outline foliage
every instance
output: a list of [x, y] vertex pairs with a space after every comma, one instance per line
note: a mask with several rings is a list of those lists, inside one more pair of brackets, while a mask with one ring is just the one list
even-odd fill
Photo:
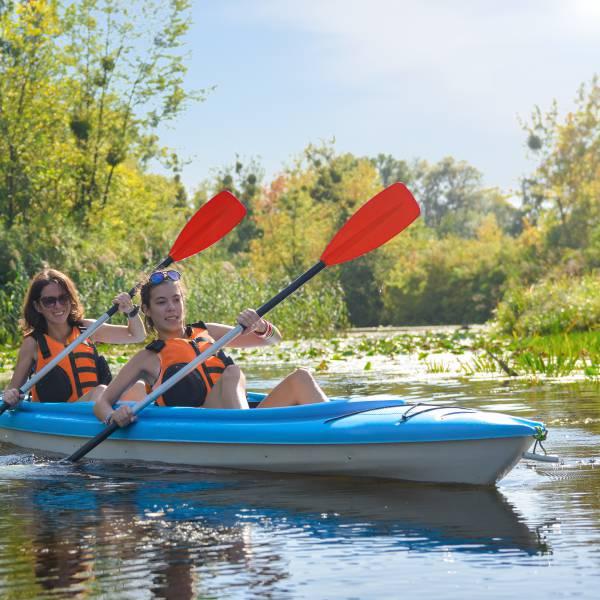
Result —
[[386, 186], [397, 181], [401, 181], [408, 185], [419, 202], [426, 225], [434, 230], [439, 237], [454, 235], [462, 237], [475, 237], [478, 228], [486, 215], [493, 214], [498, 224], [504, 232], [514, 236], [521, 232], [522, 222], [521, 211], [512, 206], [499, 190], [484, 188], [482, 182], [482, 174], [474, 167], [463, 161], [458, 161], [451, 157], [447, 157], [432, 165], [423, 159], [410, 162], [394, 159], [390, 156], [381, 154], [372, 161], [378, 170], [382, 184]]
[[[251, 273], [245, 274], [229, 262], [215, 260], [210, 251], [196, 259], [185, 264], [184, 276], [186, 289], [188, 320], [201, 320], [234, 324], [240, 311], [248, 307], [259, 307], [289, 283], [289, 279], [283, 278], [271, 279], [257, 285]], [[347, 317], [343, 299], [343, 292], [337, 283], [325, 273], [309, 283], [269, 313], [269, 317], [280, 329], [285, 337], [304, 337], [309, 338], [329, 336], [335, 331], [348, 326]]]
[[526, 336], [556, 334], [562, 332], [587, 331], [597, 327], [600, 322], [600, 274], [596, 273], [577, 278], [563, 277], [556, 279], [549, 279], [528, 287], [512, 287], [499, 305], [497, 311], [497, 325], [502, 332], [517, 336]]
[[556, 101], [545, 115], [537, 106], [531, 117], [531, 122], [524, 125], [528, 138], [528, 145], [533, 154], [539, 158], [539, 164], [534, 173], [523, 181], [523, 202], [526, 215], [534, 223], [539, 223], [549, 251], [558, 252], [565, 248], [584, 248], [589, 244], [600, 221], [600, 80], [596, 75], [588, 86], [581, 85], [576, 100], [576, 110], [566, 115], [565, 120], [561, 122]]
[[480, 227], [477, 239], [472, 240], [450, 237], [440, 240], [405, 236], [394, 245], [398, 250], [399, 257], [383, 285], [383, 308], [382, 320], [383, 324], [396, 324], [481, 323], [488, 319], [501, 297], [513, 263], [510, 244], [495, 223], [494, 217], [490, 216]]
[[600, 331], [579, 331], [570, 333], [564, 333], [513, 340], [509, 346], [512, 353], [512, 362], [518, 373], [542, 373], [552, 376], [570, 375], [574, 372], [582, 369], [585, 375], [597, 378], [600, 374]]
[[215, 194], [223, 190], [227, 190], [233, 193], [247, 208], [247, 216], [237, 228], [229, 235], [225, 244], [228, 254], [244, 253], [248, 252], [251, 240], [259, 239], [262, 235], [262, 230], [256, 219], [256, 212], [262, 193], [262, 186], [264, 175], [263, 169], [256, 159], [252, 159], [246, 164], [242, 163], [240, 157], [236, 156], [235, 164], [218, 169], [211, 180], [204, 183], [195, 194], [195, 203], [199, 205], [206, 201], [210, 195]]
[[[88, 225], [93, 212], [106, 206], [110, 193], [118, 193], [118, 181], [124, 164], [141, 165], [153, 157], [163, 156], [168, 159], [166, 151], [158, 148], [154, 131], [161, 122], [176, 117], [188, 99], [196, 96], [183, 91], [182, 80], [185, 69], [178, 48], [187, 29], [189, 1], [171, 0], [167, 3], [143, 1], [127, 7], [113, 0], [86, 0], [75, 3], [39, 0], [35, 2], [19, 3], [0, 14], [0, 203], [3, 228], [8, 229], [19, 223], [43, 226], [45, 213], [50, 205], [60, 212], [60, 219]], [[134, 19], [133, 14], [143, 14], [143, 20]]]
[[[79, 288], [89, 315], [103, 313], [117, 290], [128, 289], [145, 270], [161, 261], [187, 218], [209, 197], [222, 189], [231, 189], [248, 208], [248, 216], [224, 242], [185, 265], [191, 317], [232, 322], [243, 307], [258, 305], [315, 263], [341, 224], [383, 186], [401, 180], [408, 184], [421, 206], [423, 218], [384, 247], [323, 274], [274, 311], [274, 319], [289, 336], [327, 335], [349, 323], [357, 325], [485, 322], [506, 292], [497, 317], [504, 330], [521, 334], [595, 328], [600, 321], [596, 270], [600, 268], [600, 89], [597, 77], [579, 91], [576, 110], [561, 121], [555, 106], [545, 115], [537, 108], [527, 129], [529, 147], [539, 158], [538, 168], [523, 183], [523, 207], [517, 209], [501, 191], [484, 187], [482, 174], [470, 164], [448, 156], [436, 163], [381, 154], [372, 159], [336, 151], [333, 141], [309, 146], [269, 182], [257, 160], [241, 160], [217, 170], [189, 200], [180, 176], [182, 166], [178, 154], [161, 147], [156, 133], [158, 125], [181, 114], [187, 102], [203, 95], [183, 89], [185, 68], [182, 44], [189, 22], [190, 0], [136, 0], [128, 4], [112, 0], [0, 2], [0, 344], [17, 340], [19, 309], [30, 275], [47, 265], [70, 273]], [[170, 169], [173, 177], [150, 175], [146, 168], [156, 158]]]

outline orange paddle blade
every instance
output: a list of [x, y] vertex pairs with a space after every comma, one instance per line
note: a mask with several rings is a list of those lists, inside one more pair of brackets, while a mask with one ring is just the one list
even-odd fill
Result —
[[384, 244], [411, 224], [420, 214], [419, 206], [409, 190], [401, 183], [394, 183], [373, 197], [356, 212], [335, 235], [321, 256], [321, 261], [329, 266], [346, 262], [367, 253]]
[[222, 238], [241, 222], [246, 213], [246, 209], [234, 195], [227, 191], [222, 191], [212, 198], [199, 209], [187, 223], [170, 250], [169, 255], [172, 260], [176, 262], [193, 255], [211, 246]]

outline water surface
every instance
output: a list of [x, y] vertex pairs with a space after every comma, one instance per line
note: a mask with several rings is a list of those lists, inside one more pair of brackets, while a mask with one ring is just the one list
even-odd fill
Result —
[[[600, 388], [590, 380], [570, 383], [511, 381], [499, 376], [466, 378], [455, 373], [433, 374], [405, 366], [413, 359], [397, 357], [403, 367], [368, 370], [347, 360], [318, 377], [329, 395], [392, 397], [497, 410], [543, 420], [551, 427], [546, 449], [563, 457], [564, 465], [520, 463], [496, 488], [422, 485], [363, 479], [290, 476], [86, 461], [72, 467], [16, 447], [0, 446], [0, 597], [5, 598], [400, 598], [503, 598], [511, 596], [596, 597], [600, 576]], [[291, 368], [286, 365], [247, 364], [245, 369], [255, 391], [267, 390]]]

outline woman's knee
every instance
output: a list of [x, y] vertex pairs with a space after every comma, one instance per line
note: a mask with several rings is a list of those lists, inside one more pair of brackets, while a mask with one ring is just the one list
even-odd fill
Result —
[[245, 383], [245, 376], [243, 372], [239, 366], [235, 365], [228, 365], [225, 369], [222, 375], [223, 383], [225, 384], [229, 384], [237, 382]]
[[294, 376], [299, 379], [312, 381], [314, 379], [311, 373], [308, 369], [304, 368], [297, 368], [293, 373]]
[[106, 390], [107, 386], [103, 384], [99, 384], [91, 390], [87, 392], [80, 398], [79, 397], [79, 401], [91, 401], [96, 402], [103, 392]]
[[290, 374], [290, 378], [295, 384], [305, 386], [310, 385], [314, 385], [315, 381], [310, 371], [305, 368], [299, 368]]

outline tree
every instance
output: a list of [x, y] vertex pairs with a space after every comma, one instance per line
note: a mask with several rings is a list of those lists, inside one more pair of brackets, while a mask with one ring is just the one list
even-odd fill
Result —
[[47, 212], [51, 205], [58, 219], [73, 220], [84, 227], [89, 224], [89, 214], [96, 207], [106, 206], [110, 193], [118, 189], [117, 176], [126, 160], [142, 169], [151, 158], [171, 159], [171, 155], [158, 147], [155, 129], [163, 121], [177, 117], [188, 99], [201, 97], [184, 91], [182, 85], [185, 68], [179, 46], [188, 26], [189, 0], [170, 0], [166, 2], [139, 0], [133, 6], [112, 0], [83, 0], [74, 4], [52, 0], [34, 0], [25, 2], [4, 3], [0, 15], [0, 204], [4, 227], [10, 228], [19, 220], [30, 220]]
[[375, 158], [370, 160], [378, 171], [383, 186], [387, 187], [392, 184], [398, 182], [405, 183], [408, 187], [413, 182], [414, 176], [413, 168], [410, 164], [403, 160], [398, 160], [389, 155], [380, 154]]
[[563, 121], [559, 118], [557, 103], [553, 103], [551, 109], [544, 115], [538, 106], [533, 111], [530, 122], [523, 125], [528, 135], [527, 146], [540, 160], [534, 173], [522, 181], [523, 204], [528, 218], [534, 223], [540, 223], [545, 232], [548, 244], [556, 248], [586, 248], [591, 241], [593, 228], [600, 221], [600, 80], [596, 75], [588, 86], [582, 85], [577, 94], [575, 111], [567, 114]]
[[475, 237], [478, 226], [486, 214], [494, 214], [498, 225], [507, 233], [514, 236], [519, 234], [522, 228], [522, 212], [509, 203], [505, 195], [495, 188], [483, 188], [482, 175], [478, 170], [464, 161], [457, 161], [451, 157], [446, 157], [437, 163], [431, 164], [424, 160], [415, 160], [409, 163], [403, 160], [398, 160], [389, 155], [379, 154], [372, 162], [377, 169], [383, 186], [386, 187], [397, 181], [405, 183], [414, 194], [421, 207], [424, 221], [441, 236], [456, 235], [463, 237]]

